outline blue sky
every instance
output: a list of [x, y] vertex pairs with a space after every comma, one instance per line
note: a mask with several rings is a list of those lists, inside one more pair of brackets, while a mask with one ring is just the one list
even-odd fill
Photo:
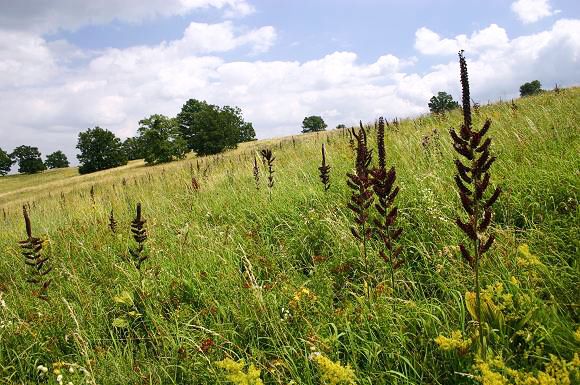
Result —
[[427, 0], [312, 0], [308, 1], [242, 0], [95, 0], [88, 2], [57, 0], [41, 3], [31, 0], [12, 1], [0, 0], [0, 146], [7, 151], [23, 143], [38, 146], [44, 155], [60, 148], [74, 161], [77, 133], [95, 125], [110, 129], [123, 138], [135, 134], [139, 120], [155, 112], [174, 116], [188, 98], [204, 99], [211, 103], [241, 106], [247, 120], [253, 122], [259, 138], [299, 133], [301, 120], [309, 114], [322, 115], [330, 125], [374, 120], [377, 116], [411, 116], [426, 112], [429, 97], [442, 89], [459, 98], [456, 52], [465, 48], [471, 71], [473, 95], [481, 102], [517, 96], [519, 84], [537, 78], [546, 86], [580, 84], [580, 2], [568, 0], [501, 0], [475, 1]]

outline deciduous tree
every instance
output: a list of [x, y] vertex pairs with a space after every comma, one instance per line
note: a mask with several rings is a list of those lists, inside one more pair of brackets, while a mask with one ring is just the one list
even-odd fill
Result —
[[41, 154], [37, 147], [23, 145], [14, 149], [14, 150], [10, 156], [14, 162], [18, 162], [19, 167], [18, 170], [20, 173], [24, 173], [31, 174], [46, 170], [46, 167], [43, 162], [41, 158]]
[[47, 155], [45, 162], [45, 166], [50, 169], [63, 168], [69, 167], [69, 162], [66, 156], [62, 151], [59, 150], [51, 154]]
[[77, 157], [80, 163], [79, 172], [84, 174], [107, 169], [127, 164], [127, 157], [123, 149], [121, 140], [115, 136], [112, 132], [97, 126], [84, 132], [79, 133], [77, 148], [81, 152]]

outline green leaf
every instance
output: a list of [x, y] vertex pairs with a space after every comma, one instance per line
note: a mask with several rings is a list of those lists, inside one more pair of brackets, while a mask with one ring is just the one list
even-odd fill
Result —
[[133, 296], [130, 292], [126, 291], [122, 291], [119, 295], [113, 297], [114, 302], [119, 304], [123, 304], [128, 306], [132, 306], [134, 305]]
[[126, 329], [129, 328], [129, 324], [128, 320], [124, 317], [118, 317], [113, 320], [112, 325], [113, 327]]

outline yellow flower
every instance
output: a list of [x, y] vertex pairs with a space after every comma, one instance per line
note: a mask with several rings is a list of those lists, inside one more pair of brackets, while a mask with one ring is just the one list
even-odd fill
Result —
[[578, 327], [575, 332], [574, 335], [576, 341], [579, 342], [580, 342], [580, 327]]
[[346, 384], [349, 385], [356, 385], [356, 377], [354, 371], [348, 365], [345, 367], [338, 362], [334, 362], [321, 354], [316, 354], [312, 356], [315, 363], [316, 363], [321, 373], [321, 379], [323, 384], [332, 385]]
[[293, 297], [289, 304], [291, 308], [296, 309], [300, 307], [301, 303], [309, 301], [312, 302], [316, 301], [317, 298], [315, 294], [311, 292], [308, 288], [301, 288], [300, 290], [296, 291], [296, 292]]
[[216, 363], [216, 367], [217, 366], [223, 369], [227, 372], [226, 379], [231, 382], [237, 385], [264, 385], [260, 377], [261, 371], [255, 367], [251, 363], [244, 373], [245, 362], [244, 360], [234, 361], [229, 358], [223, 360]]
[[523, 244], [517, 247], [518, 256], [516, 259], [516, 263], [521, 267], [525, 267], [538, 266], [543, 265], [539, 258], [531, 253], [527, 244]]
[[463, 339], [461, 331], [456, 330], [451, 332], [451, 337], [447, 337], [440, 335], [434, 339], [437, 344], [441, 350], [446, 351], [455, 350], [459, 350], [460, 352], [464, 352], [470, 347], [471, 343], [471, 339]]

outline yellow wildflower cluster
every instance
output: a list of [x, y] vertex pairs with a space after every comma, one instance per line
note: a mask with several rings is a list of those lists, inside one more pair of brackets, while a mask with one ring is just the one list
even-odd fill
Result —
[[531, 253], [527, 244], [523, 244], [517, 247], [518, 256], [516, 259], [516, 263], [521, 267], [528, 267], [539, 266], [543, 265], [539, 258]]
[[356, 377], [353, 369], [348, 366], [344, 367], [338, 362], [334, 362], [320, 353], [316, 354], [313, 354], [313, 360], [317, 365], [321, 373], [321, 379], [323, 384], [332, 385], [346, 384], [349, 385], [356, 385]]
[[550, 362], [545, 366], [544, 370], [536, 373], [521, 371], [507, 367], [501, 357], [493, 358], [486, 362], [478, 360], [474, 367], [479, 374], [476, 378], [479, 380], [482, 385], [570, 385], [580, 380], [580, 358], [575, 354], [573, 360], [569, 362], [562, 358], [550, 355]]
[[250, 364], [246, 371], [244, 371], [245, 364], [244, 360], [235, 361], [229, 358], [223, 360], [216, 363], [216, 367], [217, 366], [223, 369], [227, 372], [226, 379], [231, 382], [237, 385], [264, 385], [260, 377], [261, 372], [259, 369], [255, 368], [253, 364]]
[[580, 327], [578, 327], [575, 332], [574, 335], [576, 341], [579, 342], [580, 342]]
[[488, 285], [482, 292], [482, 296], [483, 300], [488, 301], [492, 303], [496, 306], [498, 310], [503, 310], [511, 308], [513, 305], [513, 294], [504, 292], [504, 286], [502, 282], [497, 282], [493, 285]]
[[451, 332], [451, 337], [447, 337], [440, 335], [434, 339], [434, 340], [442, 351], [458, 350], [461, 352], [465, 352], [470, 346], [472, 341], [469, 339], [464, 339], [460, 330], [456, 330]]
[[317, 298], [315, 294], [311, 292], [308, 288], [303, 287], [295, 293], [293, 298], [292, 299], [289, 304], [291, 308], [296, 309], [300, 307], [302, 303], [309, 302], [314, 302]]

